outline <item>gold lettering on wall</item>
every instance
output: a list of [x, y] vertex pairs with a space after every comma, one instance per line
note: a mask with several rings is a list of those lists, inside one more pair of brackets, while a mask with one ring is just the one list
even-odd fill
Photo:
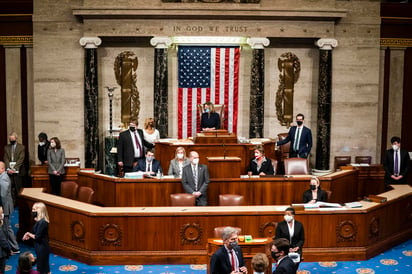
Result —
[[248, 26], [244, 25], [234, 25], [224, 26], [212, 25], [208, 26], [196, 25], [174, 25], [172, 26], [172, 30], [175, 34], [186, 33], [206, 34], [215, 33], [238, 33], [240, 34], [245, 33], [251, 30]]

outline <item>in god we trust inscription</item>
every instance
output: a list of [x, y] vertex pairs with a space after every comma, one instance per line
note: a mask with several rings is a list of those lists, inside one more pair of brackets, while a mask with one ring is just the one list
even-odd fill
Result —
[[260, 3], [261, 0], [162, 0], [163, 3], [231, 3], [250, 4], [255, 4]]

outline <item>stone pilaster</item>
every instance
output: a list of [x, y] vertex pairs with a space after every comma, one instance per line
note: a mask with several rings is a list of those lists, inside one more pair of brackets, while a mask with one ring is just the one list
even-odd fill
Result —
[[155, 52], [154, 69], [154, 118], [156, 123], [156, 127], [159, 131], [161, 139], [168, 136], [168, 69], [167, 71], [168, 63], [168, 47], [172, 44], [172, 40], [168, 37], [153, 37], [150, 42], [155, 47], [154, 52]]
[[98, 79], [97, 48], [101, 43], [101, 39], [97, 37], [82, 37], [79, 42], [85, 48], [84, 71], [84, 123], [85, 145], [85, 168], [93, 168], [97, 169], [99, 165], [98, 161], [99, 151], [98, 116]]
[[331, 88], [332, 78], [332, 49], [338, 45], [337, 39], [320, 39], [316, 41], [316, 43], [320, 50], [319, 55], [319, 72], [318, 95], [318, 115], [317, 122], [318, 120], [317, 135], [316, 162], [315, 166], [317, 171], [326, 171], [330, 169], [330, 165], [329, 161], [330, 157], [330, 140], [331, 118], [331, 104], [332, 92]]
[[266, 38], [249, 38], [247, 42], [253, 50], [252, 55], [253, 55], [251, 65], [251, 80], [250, 97], [250, 115], [249, 134], [249, 138], [258, 138], [263, 137], [264, 119], [264, 47], [269, 45], [269, 40]]

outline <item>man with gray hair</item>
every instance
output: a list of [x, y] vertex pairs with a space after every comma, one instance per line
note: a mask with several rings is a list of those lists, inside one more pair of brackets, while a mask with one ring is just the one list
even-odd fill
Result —
[[248, 272], [244, 262], [243, 255], [241, 249], [238, 245], [238, 233], [236, 229], [232, 227], [225, 227], [222, 234], [223, 246], [218, 249], [212, 256], [210, 263], [210, 274], [235, 274], [240, 273], [245, 274]]

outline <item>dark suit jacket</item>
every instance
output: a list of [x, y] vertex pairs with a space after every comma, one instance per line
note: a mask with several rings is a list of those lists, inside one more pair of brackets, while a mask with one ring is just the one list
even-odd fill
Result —
[[[117, 146], [117, 150], [118, 162], [124, 162], [122, 163], [126, 166], [131, 167], [133, 166], [134, 158], [134, 146], [132, 138], [130, 132], [130, 130], [127, 130], [120, 133]], [[145, 156], [145, 149], [143, 148], [153, 148], [153, 144], [152, 144], [148, 142], [144, 139], [143, 131], [140, 129], [136, 129], [142, 143], [142, 154], [140, 158], [144, 158]]]
[[384, 164], [385, 174], [385, 183], [388, 184], [406, 184], [407, 182], [407, 174], [409, 170], [409, 166], [410, 160], [408, 152], [404, 149], [401, 148], [398, 156], [400, 157], [400, 163], [399, 174], [403, 176], [403, 178], [397, 181], [392, 179], [390, 175], [394, 175], [394, 150], [392, 149], [387, 150], [385, 156]]
[[[138, 163], [133, 169], [133, 171], [141, 171], [145, 172], [146, 170], [146, 159], [140, 159], [139, 158]], [[152, 172], [157, 173], [159, 169], [162, 174], [162, 170], [160, 165], [160, 161], [153, 159], [152, 162], [152, 168], [151, 166]]]
[[[317, 194], [317, 201], [327, 202], [327, 194], [324, 190], [320, 189], [318, 189]], [[310, 190], [306, 190], [303, 194], [303, 203], [307, 203], [310, 202], [313, 198], [312, 194], [312, 190], [308, 189]]]
[[[17, 143], [16, 144], [14, 155], [14, 162], [16, 162], [14, 169], [17, 171], [19, 171], [18, 175], [21, 176], [25, 176], [26, 172], [25, 166], [24, 165], [25, 153], [25, 149], [24, 145]], [[6, 169], [11, 167], [10, 166], [10, 162], [12, 161], [12, 146], [11, 144], [4, 146], [4, 162], [6, 166]]]
[[[225, 247], [223, 246], [222, 246], [212, 255], [210, 263], [210, 274], [230, 274], [231, 272], [231, 264], [229, 260], [229, 256], [227, 251]], [[243, 254], [239, 246], [238, 248], [234, 248], [234, 250], [239, 261], [239, 268], [245, 265], [243, 257]]]
[[297, 266], [292, 260], [290, 257], [287, 256], [283, 258], [276, 267], [272, 274], [295, 274], [297, 271]]
[[277, 143], [278, 146], [288, 143], [290, 140], [290, 148], [289, 157], [294, 157], [307, 158], [309, 155], [311, 150], [312, 144], [312, 134], [310, 129], [305, 126], [303, 126], [301, 134], [299, 147], [297, 152], [293, 151], [294, 144], [295, 140], [295, 136], [297, 128], [297, 126], [293, 126], [289, 131], [287, 137], [284, 139], [278, 142]]
[[187, 166], [183, 167], [182, 172], [182, 185], [186, 193], [192, 194], [194, 192], [198, 191], [203, 194], [196, 199], [196, 205], [203, 206], [207, 206], [207, 190], [210, 179], [209, 178], [209, 174], [207, 166], [202, 164], [198, 164], [197, 169], [198, 167], [198, 188], [196, 191], [193, 175], [192, 169], [192, 165], [188, 164]]
[[215, 129], [220, 129], [220, 116], [218, 113], [214, 112], [215, 113], [210, 113], [210, 116], [209, 113], [202, 113], [201, 120], [201, 129], [206, 128], [211, 128], [215, 127]]
[[[302, 256], [302, 247], [304, 243], [304, 229], [302, 223], [296, 220], [295, 221], [294, 230], [294, 234], [292, 238], [290, 246], [293, 248], [298, 246], [299, 247], [298, 254], [299, 252]], [[275, 238], [285, 238], [289, 240], [290, 240], [290, 236], [289, 232], [288, 225], [286, 221], [282, 221], [280, 222], [279, 222], [276, 228]]]
[[255, 175], [259, 175], [260, 172], [264, 172], [267, 175], [273, 175], [274, 173], [274, 169], [271, 160], [272, 159], [266, 158], [266, 161], [262, 162], [262, 164], [259, 170], [257, 168], [257, 161], [256, 163], [255, 159], [251, 159], [250, 164], [248, 168], [248, 171], [252, 171], [252, 174]]

